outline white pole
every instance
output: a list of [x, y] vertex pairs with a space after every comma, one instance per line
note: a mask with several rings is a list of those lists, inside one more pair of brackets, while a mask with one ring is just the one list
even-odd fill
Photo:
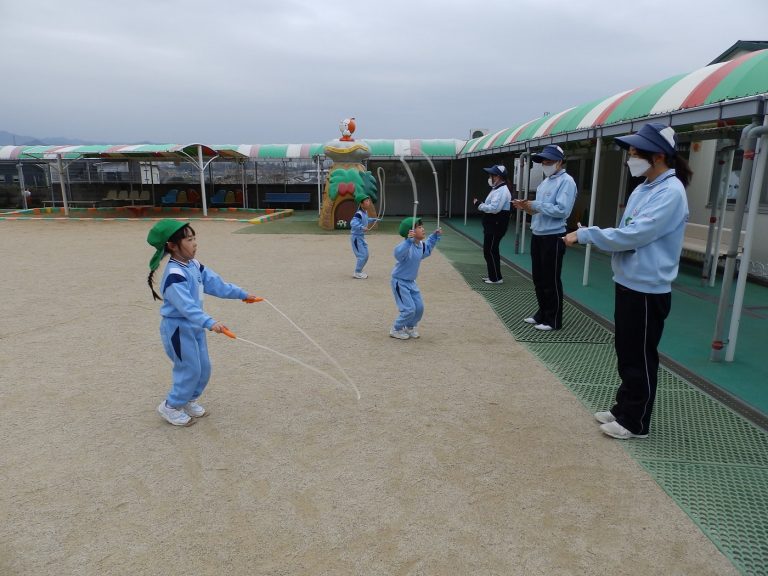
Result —
[[464, 224], [466, 227], [467, 223], [468, 198], [468, 191], [469, 169], [469, 157], [467, 157], [466, 160], [465, 183], [465, 193], [464, 216]]
[[198, 153], [198, 164], [200, 179], [203, 216], [207, 218], [207, 202], [206, 197], [205, 176], [204, 172], [205, 168], [203, 161], [202, 145], [197, 145]]
[[623, 214], [623, 210], [626, 204], [627, 168], [626, 164], [627, 156], [627, 150], [622, 149], [620, 180], [615, 222], [615, 227], [619, 227], [621, 218]]
[[[735, 296], [732, 312], [728, 341], [725, 359], [728, 363], [734, 360], [740, 320], [743, 306], [744, 294], [751, 255], [754, 230], [765, 173], [768, 162], [768, 134], [765, 129], [768, 125], [768, 115], [765, 115], [762, 133], [756, 153], [758, 157], [753, 170], [753, 179], [750, 192], [744, 247], [740, 264]], [[731, 234], [740, 235], [740, 230], [733, 229]]]
[[64, 181], [64, 173], [62, 165], [62, 158], [61, 154], [57, 154], [57, 169], [59, 173], [60, 184], [62, 195], [62, 199], [64, 211], [65, 215], [69, 216], [69, 209], [68, 205], [66, 189]]
[[[602, 137], [597, 137], [597, 143], [593, 171], [591, 193], [588, 226], [592, 226], [594, 222], [594, 216], [598, 184], [598, 178], [600, 166], [602, 143]], [[589, 269], [591, 253], [591, 244], [587, 244], [586, 248], [585, 257], [583, 277], [583, 286], [587, 286], [589, 279]]]
[[716, 282], [717, 268], [720, 248], [720, 244], [722, 240], [722, 233], [724, 225], [724, 215], [727, 207], [728, 185], [732, 169], [735, 150], [731, 149], [728, 153], [728, 159], [725, 164], [728, 168], [724, 171], [725, 177], [721, 183], [717, 219], [717, 226], [713, 249], [710, 255], [709, 286], [714, 287]]
[[[528, 199], [530, 184], [530, 161], [528, 156], [526, 156], [524, 184], [524, 193], [523, 197], [526, 201]], [[524, 210], [522, 213], [521, 235], [520, 248], [520, 254], [526, 253], [525, 252], [526, 228], [527, 214]]]

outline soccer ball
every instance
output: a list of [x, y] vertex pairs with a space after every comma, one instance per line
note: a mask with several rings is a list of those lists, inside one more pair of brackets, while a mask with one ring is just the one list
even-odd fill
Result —
[[339, 229], [346, 229], [347, 227], [347, 223], [345, 220], [341, 219], [336, 222], [336, 228]]

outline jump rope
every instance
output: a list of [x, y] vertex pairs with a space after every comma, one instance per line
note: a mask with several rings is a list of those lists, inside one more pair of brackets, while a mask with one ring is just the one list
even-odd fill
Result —
[[[341, 365], [321, 346], [267, 298], [255, 297], [242, 300], [247, 303], [266, 302], [295, 328], [310, 342], [325, 355], [344, 377], [347, 383], [355, 392], [357, 400], [362, 399], [358, 388]], [[222, 328], [222, 333], [228, 337], [264, 350], [298, 364], [343, 386], [343, 382], [326, 372], [306, 363], [299, 359], [264, 345], [240, 337], [228, 328]], [[377, 173], [381, 194], [380, 210], [377, 214], [377, 220], [374, 225], [383, 219], [386, 207], [386, 179], [383, 167], [378, 167]], [[414, 200], [413, 217], [414, 229], [416, 221], [418, 204], [418, 194], [416, 182], [412, 172], [404, 158], [400, 155], [400, 160], [403, 164], [411, 182]], [[437, 228], [440, 228], [439, 187], [437, 172], [434, 165], [429, 156], [424, 155], [430, 166], [434, 177], [437, 207]]]
[[[354, 391], [358, 400], [361, 400], [361, 395], [357, 387], [342, 366], [323, 348], [301, 328], [271, 302], [264, 298], [255, 297], [257, 298], [248, 298], [242, 301], [248, 303], [265, 302], [271, 306], [274, 310], [282, 316], [308, 340], [324, 354], [345, 378], [348, 384]], [[261, 349], [271, 352], [281, 357], [296, 363], [310, 370], [328, 378], [340, 385], [344, 387], [344, 383], [339, 380], [330, 374], [306, 363], [297, 358], [283, 353], [266, 346], [240, 337], [227, 328], [223, 328], [222, 333], [232, 339], [240, 341]]]

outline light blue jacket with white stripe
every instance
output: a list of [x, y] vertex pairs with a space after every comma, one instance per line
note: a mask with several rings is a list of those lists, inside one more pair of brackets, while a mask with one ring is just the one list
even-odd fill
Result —
[[651, 182], [645, 181], [632, 192], [618, 228], [605, 228], [591, 227], [577, 229], [578, 243], [591, 243], [603, 250], [612, 252], [612, 266], [615, 282], [633, 290], [644, 293], [661, 294], [670, 292], [672, 282], [677, 276], [685, 229], [689, 214], [685, 189], [682, 183], [676, 176], [674, 169], [669, 169]]
[[570, 215], [574, 205], [577, 193], [577, 187], [575, 181], [565, 170], [561, 169], [550, 177], [544, 179], [536, 189], [536, 199], [530, 203], [531, 208], [536, 211], [531, 220], [531, 232], [538, 236], [564, 233], [566, 229], [566, 220]]

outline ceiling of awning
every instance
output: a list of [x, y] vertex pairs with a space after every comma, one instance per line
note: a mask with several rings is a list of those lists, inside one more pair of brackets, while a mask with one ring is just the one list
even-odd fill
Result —
[[63, 159], [98, 158], [117, 160], [170, 161], [182, 159], [197, 158], [198, 147], [201, 147], [204, 158], [218, 157], [233, 159], [248, 157], [238, 151], [236, 147], [224, 147], [218, 148], [202, 144], [141, 144], [139, 145], [100, 145], [58, 146], [8, 146], [0, 147], [0, 160], [35, 159], [56, 159], [60, 154]]
[[[622, 92], [608, 98], [597, 100], [550, 115], [535, 119], [515, 127], [502, 130], [468, 141], [459, 154], [461, 156], [485, 153], [529, 141], [555, 137], [610, 126], [615, 126], [661, 116], [670, 116], [700, 109], [704, 112], [695, 116], [695, 122], [712, 121], [722, 119], [728, 115], [723, 113], [723, 103], [731, 102], [735, 104], [748, 97], [754, 97], [768, 93], [768, 49], [744, 54], [730, 61], [713, 64], [687, 74], [681, 74], [651, 85]], [[733, 116], [744, 115], [744, 106], [733, 112]]]

